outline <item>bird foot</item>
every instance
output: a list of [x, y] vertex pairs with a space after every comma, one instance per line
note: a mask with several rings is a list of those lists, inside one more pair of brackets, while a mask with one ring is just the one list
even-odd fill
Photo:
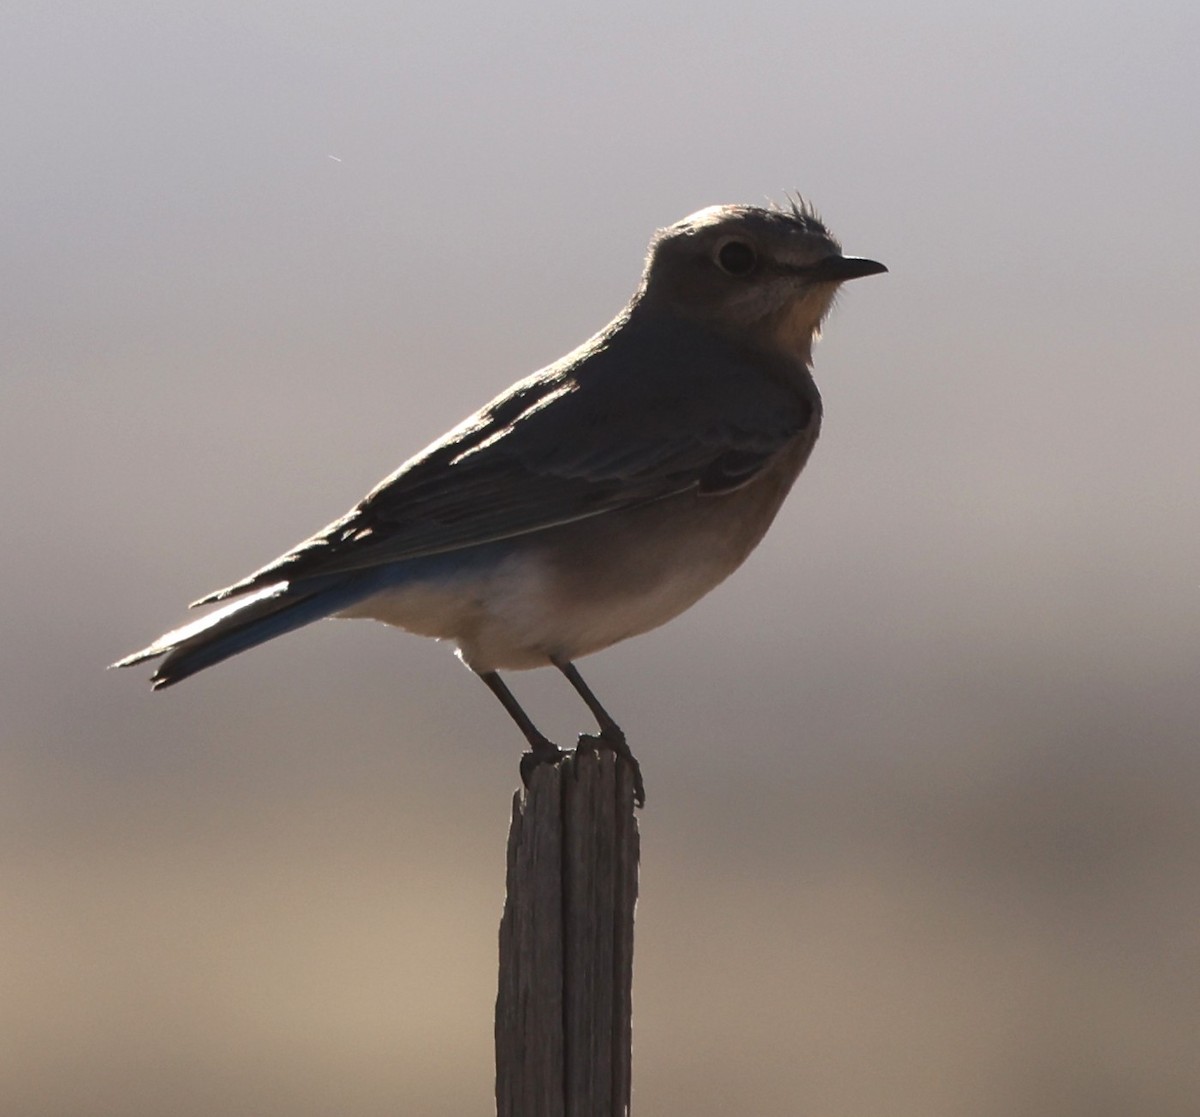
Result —
[[524, 786], [528, 789], [534, 770], [543, 764], [556, 765], [569, 753], [547, 740], [542, 743], [534, 745], [531, 750], [522, 754], [519, 767], [520, 776]]
[[603, 731], [597, 735], [581, 734], [577, 740], [576, 753], [594, 753], [597, 749], [604, 748], [614, 752], [631, 770], [635, 803], [641, 809], [645, 804], [645, 787], [639, 763], [629, 748], [623, 732], [618, 729], [614, 732]]

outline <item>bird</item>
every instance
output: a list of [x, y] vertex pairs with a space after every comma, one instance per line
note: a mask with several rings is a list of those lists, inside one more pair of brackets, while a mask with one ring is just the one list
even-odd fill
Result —
[[631, 766], [636, 804], [645, 804], [645, 781], [624, 733], [582, 678], [575, 660], [664, 624], [694, 604], [740, 566], [763, 537], [812, 452], [820, 430], [823, 405], [812, 376], [812, 348], [842, 282], [888, 271], [874, 260], [846, 255], [811, 205], [797, 194], [783, 205], [712, 205], [654, 233], [634, 295], [610, 323], [566, 356], [516, 383], [395, 470], [343, 516], [246, 577], [193, 603], [220, 607], [110, 665], [119, 668], [161, 658], [150, 680], [156, 690], [168, 687], [227, 658], [325, 617], [368, 618], [454, 644], [458, 657], [490, 688], [526, 739], [519, 771], [526, 784], [537, 765], [557, 762], [567, 753], [539, 731], [499, 673], [553, 666], [568, 680], [596, 721], [597, 733], [579, 735], [578, 749], [610, 748]]

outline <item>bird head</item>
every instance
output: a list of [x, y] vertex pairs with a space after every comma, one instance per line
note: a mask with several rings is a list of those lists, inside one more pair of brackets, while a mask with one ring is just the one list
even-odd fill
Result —
[[886, 266], [869, 259], [844, 256], [838, 243], [809, 206], [798, 199], [785, 209], [733, 205], [708, 207], [658, 232], [652, 241], [636, 303], [695, 320], [737, 339], [808, 361], [812, 343], [843, 281], [887, 271]]

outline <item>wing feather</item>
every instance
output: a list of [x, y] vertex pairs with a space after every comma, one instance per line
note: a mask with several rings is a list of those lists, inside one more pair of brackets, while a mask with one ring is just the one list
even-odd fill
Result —
[[517, 384], [388, 477], [345, 516], [247, 578], [196, 603], [218, 600], [272, 583], [372, 567], [516, 536], [621, 508], [657, 500], [692, 488], [715, 495], [738, 488], [819, 417], [820, 401], [806, 369], [791, 365], [775, 367], [759, 353], [752, 357], [688, 322], [639, 321], [636, 314], [619, 319], [572, 355]]

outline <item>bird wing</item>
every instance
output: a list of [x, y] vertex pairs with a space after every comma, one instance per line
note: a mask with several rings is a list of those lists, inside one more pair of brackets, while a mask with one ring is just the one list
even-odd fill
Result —
[[805, 368], [777, 368], [688, 323], [659, 320], [646, 324], [622, 318], [567, 358], [520, 382], [388, 477], [342, 518], [245, 579], [194, 603], [199, 605], [282, 581], [368, 568], [508, 538], [694, 489], [715, 495], [743, 486], [778, 452], [819, 420], [820, 400]]

